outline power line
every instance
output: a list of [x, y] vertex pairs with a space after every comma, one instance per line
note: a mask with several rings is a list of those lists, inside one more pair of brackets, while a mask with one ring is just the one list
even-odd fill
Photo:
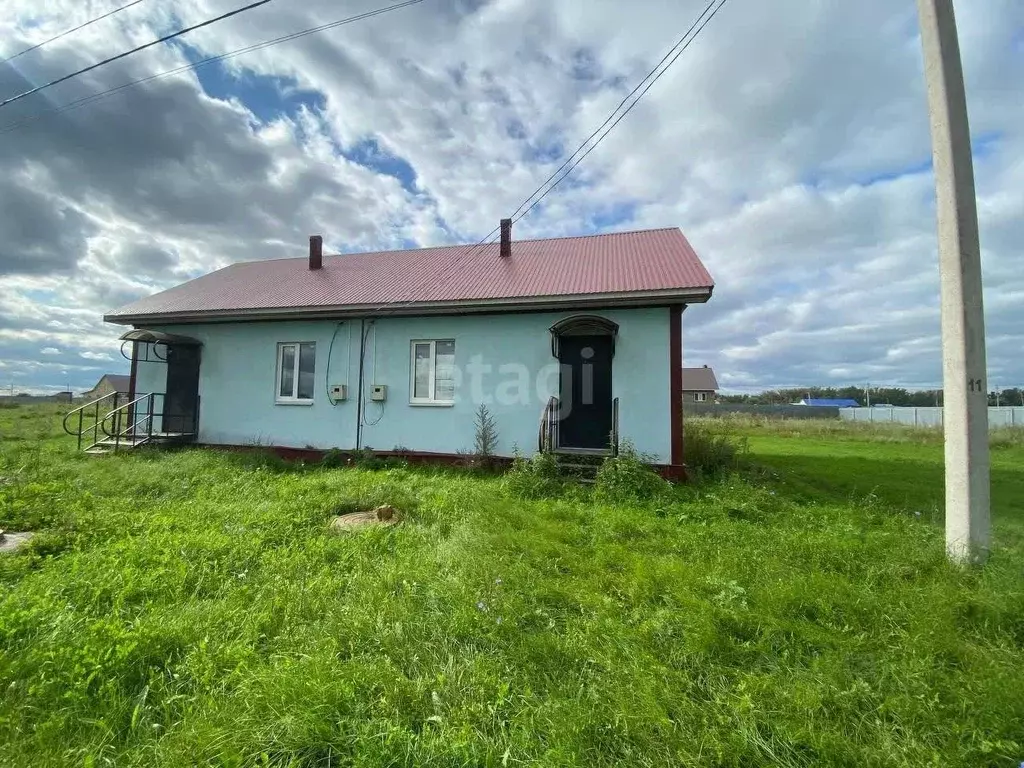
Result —
[[[592, 146], [587, 149], [565, 172], [565, 173], [552, 184], [519, 215], [513, 217], [513, 223], [517, 222], [530, 213], [533, 208], [568, 176], [610, 133], [618, 124], [636, 105], [650, 89], [688, 48], [725, 4], [729, 0], [721, 0], [715, 9], [703, 21], [693, 34], [672, 57], [664, 67], [653, 77], [636, 98], [611, 124]], [[701, 15], [702, 17], [716, 0], [713, 0]], [[577, 151], [578, 153], [588, 142], [584, 142]], [[652, 73], [661, 67], [661, 62]], [[539, 189], [530, 196], [536, 195]], [[697, 21], [700, 22], [700, 16]]]
[[192, 26], [183, 29], [104, 60], [9, 98], [0, 103], [0, 108], [20, 99], [76, 77], [155, 45], [163, 43], [187, 33], [207, 26], [266, 4], [272, 0], [257, 0], [257, 1]]
[[100, 100], [123, 90], [155, 80], [190, 70], [195, 70], [209, 64], [221, 61], [244, 54], [345, 25], [420, 3], [425, 0], [405, 0], [401, 2], [282, 36], [213, 56], [151, 75], [80, 98], [56, 108], [37, 113], [8, 124], [0, 128], [0, 135], [6, 134], [26, 124], [50, 115], [59, 114], [79, 108]]
[[[655, 66], [620, 103], [605, 120], [542, 185], [523, 201], [513, 216], [513, 223], [524, 217], [589, 155], [633, 108], [660, 78], [688, 48], [728, 0], [710, 0], [705, 8], [684, 34], [669, 50]], [[480, 241], [464, 249], [456, 255], [442, 276], [447, 276], [458, 266], [466, 255], [485, 243], [489, 245], [493, 242], [492, 237], [500, 229], [500, 225]], [[573, 164], [531, 204], [523, 210], [526, 205], [570, 163]], [[576, 157], [590, 141], [607, 126], [606, 130], [589, 149], [573, 162]], [[393, 309], [380, 316], [386, 316], [408, 302], [379, 305], [377, 311], [389, 306]], [[640, 88], [644, 88], [635, 99], [616, 119], [615, 116]]]
[[144, 1], [142, 0], [133, 0], [133, 1], [83, 23], [71, 29], [65, 31], [55, 36], [27, 48], [0, 61], [0, 64], [6, 63], [23, 55], [46, 45], [75, 32], [83, 28], [129, 8]]
[[[528, 196], [512, 214], [513, 224], [525, 216], [587, 157], [636, 105], [653, 85], [677, 60], [728, 0], [711, 0], [687, 30], [662, 58], [618, 105], [598, 128], [580, 144], [574, 152], [535, 190]], [[488, 233], [483, 239], [467, 248], [467, 253], [483, 245], [493, 243], [500, 226]], [[633, 102], [616, 118], [617, 114], [641, 88], [643, 89]], [[584, 148], [607, 127], [605, 131], [595, 143], [583, 152]], [[561, 177], [555, 178], [569, 166]], [[460, 260], [463, 254], [459, 254], [456, 260]]]
[[717, 0], [710, 0], [702, 12], [684, 34], [669, 50], [655, 66], [622, 100], [599, 127], [592, 132], [580, 145], [547, 180], [542, 183], [512, 214], [511, 218], [515, 219], [517, 215], [527, 203], [562, 171], [582, 150], [587, 144], [597, 136], [599, 132], [607, 126], [614, 116], [644, 84], [686, 39], [694, 30]]

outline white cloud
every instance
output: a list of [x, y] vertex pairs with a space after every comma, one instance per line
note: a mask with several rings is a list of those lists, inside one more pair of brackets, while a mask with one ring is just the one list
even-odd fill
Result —
[[45, 347], [40, 350], [40, 354], [45, 355], [60, 355], [62, 350], [52, 347]]
[[[43, 345], [87, 360], [120, 362], [118, 332], [100, 322], [103, 311], [235, 260], [301, 255], [307, 234], [322, 230], [330, 247], [365, 249], [480, 238], [562, 162], [558, 153], [585, 138], [704, 7], [702, 0], [568, 3], [531, 0], [460, 1], [448, 4], [429, 3], [231, 59], [224, 69], [167, 77], [5, 135], [0, 150], [0, 229], [0, 358], [41, 385], [53, 384], [54, 370], [38, 366]], [[564, 185], [516, 227], [519, 236], [588, 231], [595, 227], [681, 226], [718, 280], [713, 301], [686, 311], [686, 362], [713, 365], [729, 387], [858, 382], [935, 385], [940, 377], [936, 244], [927, 114], [913, 5], [876, 1], [811, 4], [788, 1], [728, 5], [673, 68]], [[1024, 80], [1024, 4], [1011, 0], [957, 6], [974, 133], [981, 140], [977, 163], [991, 380], [1024, 384], [1024, 363], [1019, 360], [1024, 279], [1015, 263], [1024, 232]], [[173, 7], [140, 5], [0, 67], [4, 94], [89, 63], [181, 23], [204, 19], [233, 7], [229, 0], [186, 0]], [[186, 38], [204, 54], [221, 52], [375, 7], [315, 2], [272, 4]], [[25, 114], [184, 63], [180, 49], [164, 45], [0, 110], [0, 129]], [[13, 0], [0, 21], [0, 56], [88, 19], [90, 5], [61, 0], [47, 4], [45, 17], [33, 0]], [[93, 371], [66, 366], [84, 386]]]

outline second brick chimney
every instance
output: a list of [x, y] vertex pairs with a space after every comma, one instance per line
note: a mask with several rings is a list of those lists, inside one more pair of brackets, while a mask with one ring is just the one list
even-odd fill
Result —
[[512, 219], [501, 219], [500, 224], [500, 257], [507, 258], [511, 256], [511, 235]]
[[322, 268], [323, 256], [322, 252], [323, 238], [319, 235], [311, 235], [309, 239], [309, 270], [318, 270]]

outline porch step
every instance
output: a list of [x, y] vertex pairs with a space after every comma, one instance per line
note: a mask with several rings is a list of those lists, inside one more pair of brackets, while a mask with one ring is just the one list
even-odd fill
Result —
[[111, 438], [105, 438], [97, 442], [95, 446], [124, 447], [132, 447], [149, 441], [148, 436], [140, 436], [138, 437], [123, 437], [119, 439]]
[[155, 432], [151, 435], [124, 436], [119, 439], [113, 438], [105, 438], [89, 446], [82, 452], [94, 455], [102, 455], [109, 454], [119, 451], [127, 451], [143, 445], [167, 445], [193, 441], [196, 434], [183, 432]]
[[610, 451], [570, 450], [558, 450], [554, 454], [555, 461], [558, 465], [560, 474], [583, 484], [595, 484], [598, 470], [606, 458], [610, 455]]

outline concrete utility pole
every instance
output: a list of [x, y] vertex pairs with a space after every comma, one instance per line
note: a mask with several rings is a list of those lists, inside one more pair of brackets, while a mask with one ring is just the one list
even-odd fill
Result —
[[985, 343], [979, 237], [972, 156], [964, 82], [952, 0], [918, 0], [930, 116], [937, 199], [944, 390], [946, 543], [949, 557], [959, 563], [984, 562], [990, 546], [990, 480]]

